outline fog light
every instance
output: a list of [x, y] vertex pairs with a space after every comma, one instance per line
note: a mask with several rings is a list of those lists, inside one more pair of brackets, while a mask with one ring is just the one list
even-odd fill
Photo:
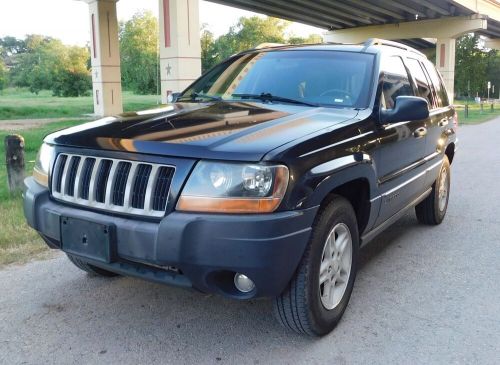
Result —
[[253, 281], [245, 275], [244, 274], [236, 273], [234, 279], [234, 283], [237, 289], [242, 292], [245, 293], [251, 292], [255, 287], [255, 285]]

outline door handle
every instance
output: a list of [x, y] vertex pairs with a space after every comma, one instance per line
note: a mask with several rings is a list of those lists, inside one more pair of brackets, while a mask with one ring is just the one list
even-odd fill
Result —
[[427, 133], [427, 128], [423, 127], [420, 127], [414, 131], [413, 135], [415, 138], [419, 138], [424, 137]]
[[443, 118], [438, 124], [439, 127], [444, 127], [448, 125], [448, 123], [449, 123], [447, 118]]

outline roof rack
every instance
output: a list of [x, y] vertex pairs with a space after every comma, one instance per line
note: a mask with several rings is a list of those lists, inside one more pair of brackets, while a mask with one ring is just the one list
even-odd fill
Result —
[[367, 40], [363, 43], [364, 47], [362, 51], [364, 52], [365, 51], [371, 46], [381, 45], [394, 47], [418, 54], [418, 55], [425, 56], [423, 53], [413, 48], [397, 42], [387, 40], [376, 38], [371, 38]]
[[273, 48], [282, 47], [287, 46], [287, 44], [277, 43], [266, 42], [260, 44], [253, 48], [256, 49]]

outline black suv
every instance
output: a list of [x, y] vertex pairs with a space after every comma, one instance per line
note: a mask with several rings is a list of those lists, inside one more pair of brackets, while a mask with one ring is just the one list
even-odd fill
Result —
[[170, 104], [158, 109], [109, 117], [47, 135], [39, 153], [33, 176], [27, 179], [24, 206], [27, 222], [38, 231], [50, 247], [63, 250], [77, 267], [95, 275], [127, 275], [239, 299], [275, 297], [275, 313], [281, 324], [303, 334], [322, 335], [332, 331], [346, 309], [354, 284], [359, 249], [413, 207], [420, 222], [432, 225], [441, 223], [447, 210], [450, 182], [450, 166], [456, 150], [456, 114], [436, 69], [420, 52], [397, 43], [371, 39], [362, 45], [320, 45], [286, 46], [252, 50], [235, 55], [204, 74]]

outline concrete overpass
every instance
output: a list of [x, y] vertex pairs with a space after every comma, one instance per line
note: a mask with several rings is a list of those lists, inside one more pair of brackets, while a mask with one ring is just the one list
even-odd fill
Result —
[[[212, 2], [235, 7], [326, 29], [325, 42], [358, 43], [370, 38], [381, 38], [402, 41], [417, 48], [428, 47], [431, 43], [424, 39], [436, 39], [436, 63], [452, 96], [454, 91], [455, 51], [455, 39], [466, 33], [474, 32], [486, 37], [485, 46], [500, 49], [500, 2], [494, 0], [316, 0], [207, 0]], [[162, 101], [166, 102], [168, 94], [183, 90], [201, 74], [200, 26], [198, 0], [158, 0], [159, 13], [160, 63]], [[91, 51], [94, 104], [95, 113], [99, 115], [111, 115], [122, 111], [117, 19], [116, 14], [116, 0], [82, 0], [88, 2], [91, 34]]]

